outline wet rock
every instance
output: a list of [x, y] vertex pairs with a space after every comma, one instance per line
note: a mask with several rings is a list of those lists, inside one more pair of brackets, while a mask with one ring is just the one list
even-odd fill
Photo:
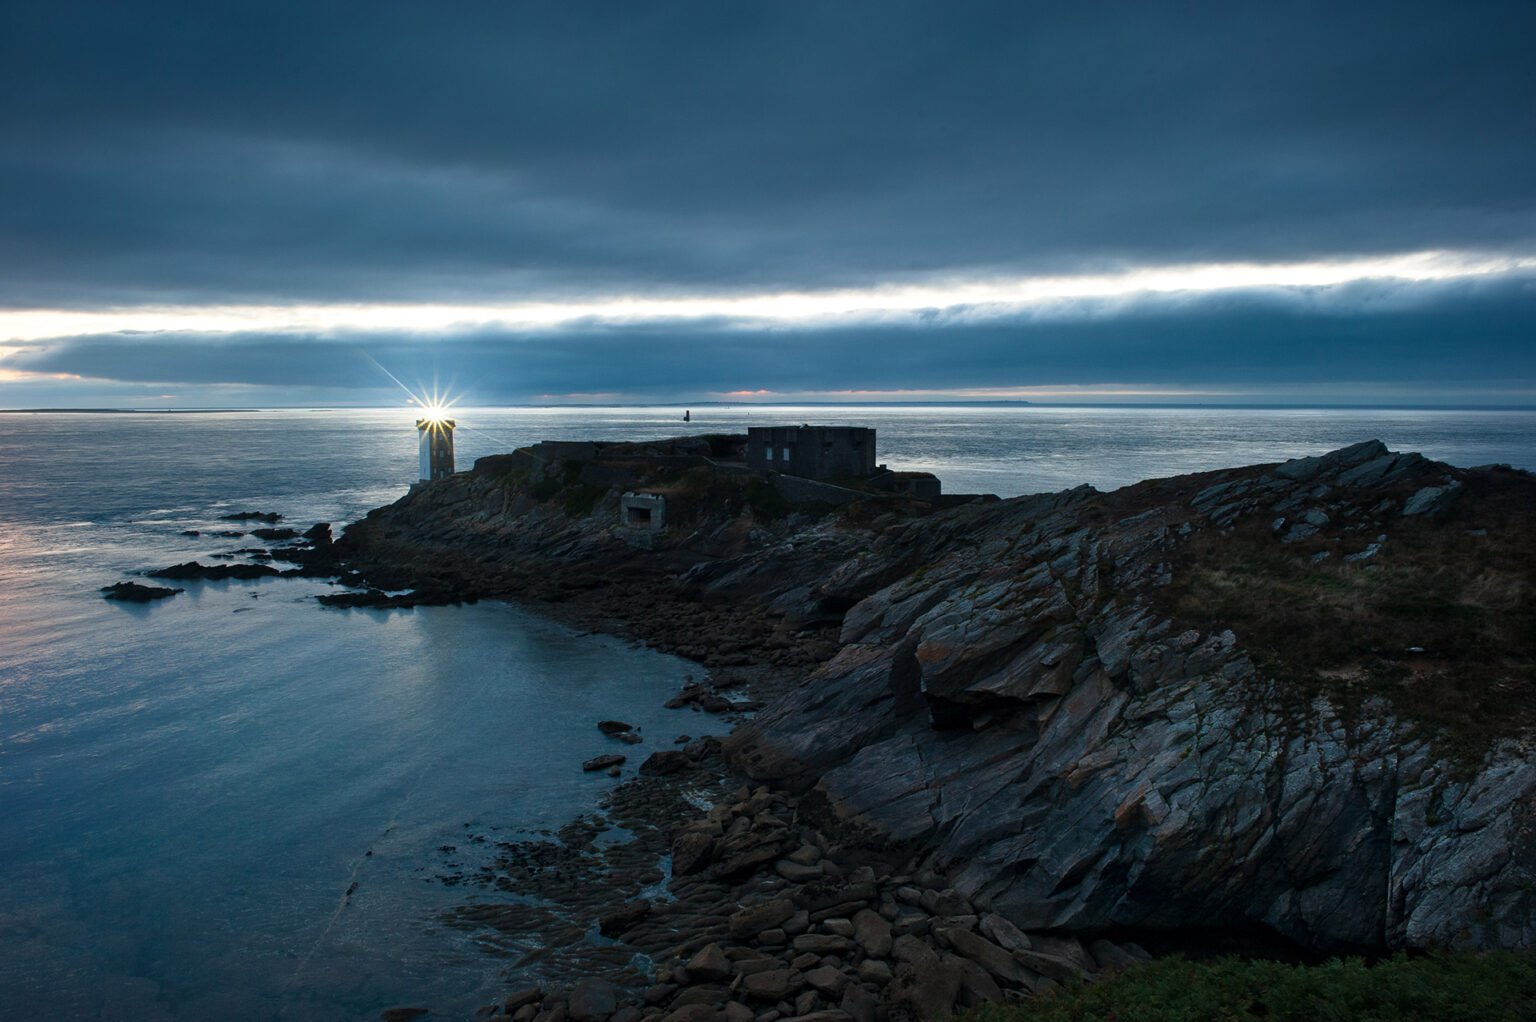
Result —
[[604, 720], [598, 722], [596, 726], [603, 733], [610, 736], [633, 731], [632, 725], [624, 722], [613, 720]]
[[755, 1015], [751, 1008], [737, 1001], [730, 1001], [723, 1008], [724, 1022], [754, 1022]]
[[600, 978], [586, 978], [577, 982], [570, 992], [567, 1003], [568, 1016], [575, 1022], [605, 1022], [617, 1010], [617, 991], [611, 983]]
[[284, 517], [280, 514], [269, 512], [242, 511], [219, 516], [221, 521], [258, 521], [273, 525]]
[[675, 750], [662, 750], [652, 754], [640, 765], [640, 774], [656, 776], [668, 776], [679, 772], [689, 767], [690, 760], [686, 753]]
[[296, 529], [285, 527], [281, 528], [258, 528], [251, 530], [251, 535], [257, 538], [269, 541], [278, 541], [298, 538], [300, 534]]
[[522, 989], [510, 995], [503, 1004], [504, 1011], [510, 1015], [526, 1005], [532, 1005], [544, 999], [545, 993], [542, 987], [536, 985]]
[[613, 911], [601, 916], [599, 929], [602, 935], [612, 937], [625, 933], [649, 915], [652, 909], [651, 902], [644, 900], [638, 900], [626, 903]]
[[167, 598], [185, 591], [181, 588], [174, 588], [147, 586], [132, 582], [121, 582], [100, 589], [104, 599], [125, 602], [145, 603]]
[[384, 1010], [380, 1015], [381, 1022], [412, 1022], [430, 1014], [430, 1009], [419, 1007], [397, 1007]]
[[720, 740], [712, 736], [707, 736], [688, 743], [683, 750], [690, 760], [697, 761], [719, 753], [721, 746]]
[[178, 564], [146, 573], [148, 577], [178, 580], [201, 580], [216, 581], [232, 579], [247, 580], [279, 576], [279, 570], [268, 565], [246, 564], [227, 564], [205, 565], [195, 561]]
[[716, 842], [715, 836], [703, 831], [691, 830], [678, 834], [671, 847], [673, 873], [677, 876], [687, 876], [698, 872], [707, 866], [712, 857]]
[[611, 767], [622, 765], [626, 760], [625, 756], [618, 754], [604, 754], [583, 762], [582, 767], [583, 771], [590, 772], [605, 770]]

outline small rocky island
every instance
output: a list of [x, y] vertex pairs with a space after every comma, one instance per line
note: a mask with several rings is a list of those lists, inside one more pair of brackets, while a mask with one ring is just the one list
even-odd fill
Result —
[[[520, 914], [543, 913], [566, 929], [544, 964], [558, 985], [515, 993], [495, 1010], [526, 1022], [944, 1018], [955, 1008], [1030, 994], [1213, 934], [1306, 952], [1519, 948], [1536, 944], [1536, 477], [1504, 467], [1456, 468], [1368, 441], [1319, 457], [1150, 481], [1105, 494], [1090, 487], [1013, 499], [939, 496], [937, 483], [871, 477], [810, 480], [755, 463], [746, 437], [706, 436], [654, 443], [547, 443], [481, 461], [370, 514], [324, 552], [357, 588], [335, 604], [393, 606], [504, 597], [696, 659], [711, 671], [677, 705], [741, 689], [764, 706], [727, 738], [655, 754], [610, 796], [610, 815], [637, 835], [633, 844], [597, 850], [591, 825], [574, 823], [555, 845], [511, 846], [484, 886], [540, 896], [543, 905], [478, 906], [464, 924], [513, 929]], [[670, 896], [639, 896], [662, 854], [670, 854]], [[618, 945], [594, 950], [582, 935], [595, 924]], [[639, 950], [657, 966], [643, 975], [628, 963]]]

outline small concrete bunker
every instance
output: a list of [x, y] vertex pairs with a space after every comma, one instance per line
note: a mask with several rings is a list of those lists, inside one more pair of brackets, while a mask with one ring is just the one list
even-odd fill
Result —
[[657, 494], [650, 494], [627, 492], [622, 495], [620, 503], [620, 524], [626, 528], [640, 531], [659, 532], [665, 527], [665, 497]]

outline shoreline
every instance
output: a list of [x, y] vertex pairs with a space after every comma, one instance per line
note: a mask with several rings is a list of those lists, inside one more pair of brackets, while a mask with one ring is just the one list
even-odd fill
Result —
[[[589, 970], [575, 988], [510, 999], [500, 1009], [524, 1022], [675, 1019], [671, 1022], [760, 1022], [823, 1014], [827, 1022], [941, 1018], [952, 1008], [1030, 994], [1140, 959], [1137, 926], [1174, 935], [1202, 925], [1241, 935], [1265, 930], [1314, 950], [1522, 942], [1517, 906], [1510, 935], [1458, 931], [1460, 904], [1522, 896], [1519, 812], [1487, 814], [1533, 783], [1530, 764], [1510, 759], [1529, 701], [1517, 686], [1492, 716], [1475, 700], [1467, 717], [1438, 717], [1433, 698], [1405, 705], [1484, 745], [1434, 747], [1381, 708], [1415, 692], [1342, 686], [1308, 713], [1274, 656], [1312, 670], [1364, 655], [1379, 686], [1411, 672], [1481, 673], [1504, 685], [1507, 665], [1468, 653], [1480, 644], [1519, 652], [1520, 590], [1532, 477], [1505, 469], [1460, 470], [1370, 441], [1321, 456], [1151, 481], [1106, 494], [1087, 488], [946, 509], [878, 494], [836, 510], [798, 507], [737, 470], [720, 472], [654, 445], [594, 445], [580, 458], [528, 449], [489, 458], [353, 523], [333, 548], [285, 555], [303, 570], [374, 588], [325, 603], [396, 607], [501, 598], [579, 629], [611, 634], [702, 663], [712, 688], [691, 694], [731, 708], [714, 688], [743, 689], [769, 708], [716, 745], [662, 752], [649, 777], [619, 785], [610, 798], [639, 828], [616, 888], [590, 872], [570, 909], [652, 955], [658, 971], [608, 973], [654, 999], [632, 1004]], [[528, 864], [608, 862], [579, 820], [561, 844], [506, 850], [507, 889], [532, 894], [549, 885]], [[1479, 617], [1421, 618], [1409, 632], [1372, 602], [1413, 600], [1427, 577], [1460, 585], [1437, 599], [1492, 599]], [[669, 532], [657, 537], [615, 525], [621, 490], [665, 493]], [[1409, 901], [1377, 906], [1381, 868], [1443, 871]], [[668, 851], [682, 906], [596, 903], [647, 890]], [[711, 796], [696, 806], [661, 794], [691, 773], [717, 779]], [[1283, 628], [1294, 620], [1361, 648], [1297, 644]], [[1389, 838], [1410, 835], [1385, 861], [1344, 854]], [[1512, 868], [1490, 878], [1466, 866], [1502, 848]], [[1209, 818], [1254, 830], [1244, 845], [1212, 833]], [[753, 780], [726, 796], [726, 762]], [[1153, 886], [1136, 902], [1131, 881], [1150, 867]], [[1472, 776], [1445, 756], [1483, 756]], [[738, 913], [778, 916], [756, 929]], [[1292, 609], [1265, 614], [1270, 592]], [[1241, 614], [1243, 642], [1222, 618]], [[1339, 777], [1319, 786], [1316, 763]], [[1287, 884], [1298, 868], [1319, 879]], [[1363, 731], [1346, 714], [1378, 722]]]

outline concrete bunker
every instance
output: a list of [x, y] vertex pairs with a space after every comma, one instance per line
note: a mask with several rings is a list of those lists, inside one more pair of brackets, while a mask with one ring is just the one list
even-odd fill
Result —
[[659, 532], [665, 528], [665, 497], [658, 494], [650, 494], [627, 492], [622, 495], [620, 503], [620, 524], [628, 529], [646, 532]]

